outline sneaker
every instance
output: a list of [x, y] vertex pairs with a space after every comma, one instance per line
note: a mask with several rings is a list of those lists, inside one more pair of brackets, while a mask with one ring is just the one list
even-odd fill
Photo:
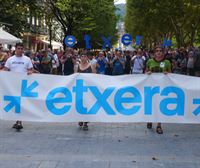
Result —
[[15, 128], [16, 130], [17, 124], [18, 123], [15, 123], [12, 128]]
[[17, 123], [16, 129], [18, 130], [23, 129], [22, 123]]
[[147, 128], [150, 129], [152, 128], [152, 123], [147, 123]]
[[13, 126], [12, 128], [14, 128], [18, 130], [23, 129], [22, 123], [20, 122], [16, 122]]

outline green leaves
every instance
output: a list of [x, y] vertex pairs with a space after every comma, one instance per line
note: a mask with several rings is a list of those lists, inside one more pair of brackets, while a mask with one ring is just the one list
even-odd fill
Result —
[[[192, 45], [195, 40], [197, 34], [195, 33], [200, 27], [198, 20], [200, 20], [200, 2], [197, 0], [167, 0], [169, 1], [162, 0], [156, 1], [158, 0], [127, 0], [127, 12], [125, 20], [125, 26], [127, 31], [133, 35], [139, 34], [146, 38], [150, 39], [149, 43], [162, 43], [163, 38], [169, 38], [176, 37], [177, 42], [178, 46], [188, 45], [189, 42]], [[143, 41], [147, 41], [147, 39], [143, 39]]]
[[[33, 31], [27, 21], [32, 16], [37, 19], [39, 18], [41, 22], [46, 22], [47, 27], [54, 29], [54, 25], [59, 24], [61, 28], [65, 35], [75, 35], [78, 41], [83, 40], [84, 35], [88, 34], [92, 37], [92, 41], [96, 41], [98, 43], [102, 43], [101, 35], [112, 36], [114, 41], [116, 40], [116, 26], [117, 18], [115, 14], [115, 8], [113, 0], [42, 0], [44, 1], [36, 0], [12, 0], [6, 1], [0, 0], [0, 22], [5, 22], [14, 26], [6, 26], [7, 30], [13, 34], [19, 37], [24, 32], [29, 31]], [[39, 30], [36, 26], [32, 26], [34, 33], [37, 33]], [[55, 22], [57, 19], [57, 23]]]
[[[53, 13], [57, 19], [61, 24], [65, 33], [65, 35], [74, 35], [79, 40], [77, 41], [82, 41], [85, 34], [89, 34], [92, 38], [92, 41], [94, 41], [102, 43], [101, 35], [106, 35], [113, 36], [113, 39], [116, 39], [116, 26], [117, 18], [115, 14], [115, 8], [113, 0], [100, 0], [102, 1], [96, 0], [59, 0], [51, 1], [53, 0], [48, 0], [52, 3], [47, 3], [47, 5], [51, 8]], [[83, 47], [85, 46], [80, 46]]]
[[6, 30], [10, 32], [18, 37], [20, 37], [27, 25], [27, 17], [28, 17], [30, 12], [34, 13], [38, 13], [37, 12], [40, 8], [37, 3], [37, 0], [18, 0], [20, 1], [12, 0], [7, 1], [1, 0], [0, 1], [0, 22], [4, 22], [12, 25], [6, 25]]
[[60, 8], [60, 11], [64, 12], [69, 10], [70, 8], [70, 4], [71, 0], [58, 0], [55, 5], [59, 10]]

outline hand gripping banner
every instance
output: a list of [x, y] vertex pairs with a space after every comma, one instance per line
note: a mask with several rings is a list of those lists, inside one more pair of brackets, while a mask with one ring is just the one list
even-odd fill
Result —
[[1, 71], [0, 76], [1, 87], [0, 88], [0, 103], [1, 101], [0, 119], [5, 120], [17, 120], [43, 122], [76, 122], [80, 121], [97, 122], [151, 122], [174, 123], [200, 123], [200, 78], [174, 74], [154, 74], [148, 75], [144, 74], [136, 75], [110, 76], [94, 74], [75, 74], [68, 76], [44, 75], [40, 74], [26, 75], [15, 73]]

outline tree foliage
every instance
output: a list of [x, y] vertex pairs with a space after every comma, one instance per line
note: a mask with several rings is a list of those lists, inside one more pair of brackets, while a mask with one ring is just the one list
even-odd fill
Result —
[[89, 34], [92, 38], [91, 40], [96, 43], [93, 43], [93, 47], [102, 42], [101, 36], [103, 35], [108, 36], [112, 36], [113, 40], [113, 43], [116, 39], [116, 25], [117, 19], [115, 14], [115, 10], [114, 1], [112, 0], [86, 0], [46, 0], [46, 4], [51, 10], [60, 24], [61, 24], [65, 35], [74, 35], [80, 43], [80, 47], [84, 47], [82, 42], [85, 34]]
[[27, 17], [28, 17], [30, 12], [35, 13], [37, 13], [37, 10], [39, 10], [39, 6], [38, 5], [37, 0], [10, 0], [8, 1], [0, 0], [0, 19], [1, 25], [3, 22], [3, 26], [5, 23], [6, 30], [15, 35], [19, 37], [20, 37], [22, 32], [26, 29], [27, 25]]
[[49, 33], [50, 39], [55, 37], [54, 29], [60, 24], [61, 29], [64, 33], [64, 35], [74, 35], [80, 43], [80, 47], [84, 47], [83, 38], [85, 34], [89, 34], [92, 38], [93, 46], [91, 47], [101, 47], [97, 44], [102, 44], [102, 36], [112, 36], [112, 42], [114, 43], [117, 39], [117, 32], [116, 27], [117, 17], [115, 13], [116, 8], [115, 8], [113, 0], [12, 0], [6, 1], [0, 0], [0, 22], [8, 23], [6, 25], [6, 29], [13, 34], [19, 37], [24, 32], [28, 31], [32, 31], [37, 34], [39, 31], [39, 27], [35, 25], [33, 26], [27, 23], [27, 19], [31, 16], [41, 19], [42, 23], [46, 19], [46, 24], [49, 30], [52, 30], [50, 34]]
[[193, 45], [197, 37], [198, 32], [200, 29], [200, 0], [167, 0], [169, 1], [163, 0], [127, 0], [127, 11], [125, 19], [125, 23], [126, 31], [130, 33], [135, 36], [136, 35], [141, 35], [144, 37], [144, 41], [150, 45], [153, 44], [157, 44], [162, 42], [164, 37], [170, 39], [175, 36], [178, 46]]

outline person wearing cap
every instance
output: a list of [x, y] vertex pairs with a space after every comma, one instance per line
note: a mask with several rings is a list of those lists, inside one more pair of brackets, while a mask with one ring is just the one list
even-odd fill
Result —
[[[162, 73], [166, 74], [171, 72], [171, 64], [169, 60], [165, 59], [163, 48], [159, 46], [157, 46], [156, 48], [155, 46], [154, 54], [154, 58], [148, 60], [146, 64], [146, 73], [150, 75], [152, 73]], [[162, 131], [161, 123], [157, 123], [156, 132], [159, 134], [163, 134], [163, 129]], [[152, 123], [147, 123], [147, 128], [150, 129], [152, 128]]]

